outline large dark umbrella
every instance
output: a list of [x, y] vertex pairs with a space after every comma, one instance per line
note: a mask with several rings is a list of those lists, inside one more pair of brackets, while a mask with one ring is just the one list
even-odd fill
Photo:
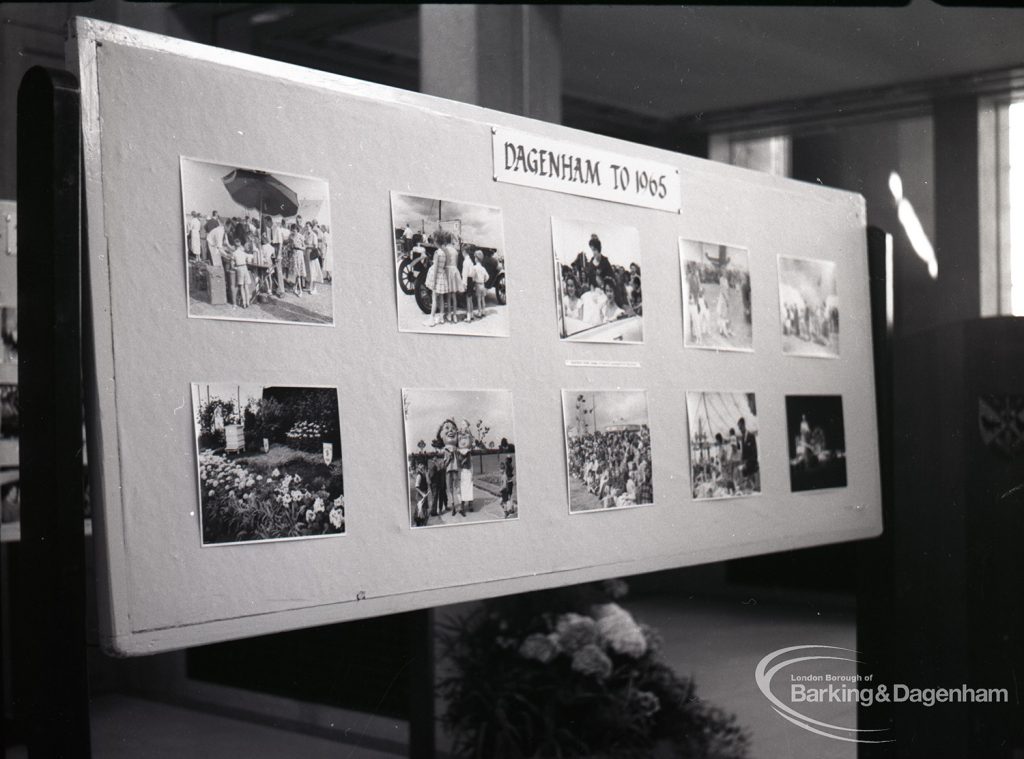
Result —
[[299, 204], [297, 195], [293, 190], [269, 173], [254, 170], [236, 169], [222, 179], [228, 192], [234, 200], [245, 208], [259, 210], [261, 223], [265, 214], [288, 217], [297, 214]]

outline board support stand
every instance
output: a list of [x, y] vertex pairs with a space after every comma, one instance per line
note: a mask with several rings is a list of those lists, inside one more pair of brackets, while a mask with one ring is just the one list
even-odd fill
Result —
[[410, 680], [409, 747], [409, 759], [435, 759], [435, 718], [434, 611], [429, 608], [408, 613], [409, 648], [411, 657]]
[[[883, 535], [858, 544], [857, 603], [857, 647], [865, 668], [863, 674], [872, 674], [874, 683], [893, 683], [890, 633], [893, 607], [892, 540], [891, 534], [894, 485], [893, 360], [894, 314], [893, 251], [892, 237], [879, 227], [867, 227], [867, 243], [870, 299], [882, 509]], [[869, 706], [858, 704], [858, 727], [887, 731], [876, 735], [885, 740], [892, 737], [893, 720], [891, 704], [875, 703]], [[858, 759], [887, 759], [895, 755], [895, 743], [856, 743]]]
[[29, 675], [27, 740], [29, 757], [90, 757], [88, 682], [86, 655], [86, 600], [81, 349], [81, 130], [78, 79], [63, 71], [37, 67], [28, 70], [19, 88], [17, 122], [17, 193], [20, 235], [18, 260], [19, 328], [20, 463], [22, 508], [23, 606], [15, 612], [29, 630], [26, 657]]

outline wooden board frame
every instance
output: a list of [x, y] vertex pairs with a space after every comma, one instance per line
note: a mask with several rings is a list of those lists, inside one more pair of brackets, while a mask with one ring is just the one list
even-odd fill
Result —
[[[81, 81], [89, 256], [86, 273], [87, 411], [103, 645], [114, 654], [133, 655], [612, 577], [874, 536], [882, 531], [864, 203], [860, 195], [804, 184], [467, 105], [79, 18], [67, 50]], [[203, 548], [199, 539], [189, 382], [214, 380], [339, 387], [348, 515], [345, 539]], [[179, 159], [183, 155], [326, 178], [330, 184], [336, 279], [336, 327], [329, 330], [282, 324], [241, 324], [188, 319], [184, 294]], [[389, 193], [393, 190], [433, 197], [456, 197], [503, 209], [510, 267], [511, 338], [399, 334], [396, 324]], [[411, 530], [405, 479], [401, 387], [438, 387], [449, 376], [451, 383], [513, 390], [520, 519], [449, 530]], [[552, 284], [550, 217], [605, 219], [639, 228], [644, 256], [645, 343], [641, 345], [566, 344], [558, 339]], [[578, 519], [568, 516], [560, 393], [563, 388], [645, 387], [650, 403], [655, 505]], [[682, 212], [677, 214], [498, 183], [492, 178], [491, 127], [502, 127], [676, 166], [682, 185]], [[763, 495], [753, 498], [696, 502], [690, 497], [684, 392], [740, 388], [757, 392]], [[730, 241], [749, 250], [754, 291], [754, 354], [683, 349], [678, 238]], [[832, 361], [782, 355], [776, 263], [779, 254], [836, 261], [842, 310], [842, 355]], [[815, 393], [843, 395], [850, 485], [845, 489], [794, 494], [789, 491], [784, 395]], [[602, 360], [638, 363], [640, 368], [577, 365]]]

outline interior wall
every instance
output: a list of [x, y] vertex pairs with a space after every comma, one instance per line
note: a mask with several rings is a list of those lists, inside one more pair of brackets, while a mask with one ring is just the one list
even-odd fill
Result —
[[64, 69], [65, 26], [68, 20], [76, 16], [84, 16], [177, 37], [190, 38], [188, 32], [173, 13], [169, 3], [137, 3], [118, 0], [93, 0], [89, 2], [63, 3], [28, 2], [3, 4], [0, 19], [0, 199], [14, 199], [16, 194], [16, 133], [17, 93], [22, 77], [33, 66]]

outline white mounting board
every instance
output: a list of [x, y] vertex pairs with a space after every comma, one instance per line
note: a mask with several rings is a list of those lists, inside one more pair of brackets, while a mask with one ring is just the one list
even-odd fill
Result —
[[[88, 222], [89, 443], [105, 648], [120, 655], [132, 655], [611, 577], [873, 536], [882, 529], [863, 198], [855, 195], [640, 146], [541, 122], [80, 18], [68, 54], [81, 79]], [[203, 548], [200, 543], [190, 382], [221, 380], [283, 385], [330, 385], [339, 388], [347, 517], [345, 537]], [[186, 310], [179, 159], [181, 155], [323, 178], [330, 182], [337, 326], [331, 328], [189, 319]], [[504, 213], [511, 337], [502, 339], [398, 333], [389, 195], [391, 190], [498, 206]], [[476, 387], [508, 388], [514, 396], [520, 519], [448, 529], [410, 529], [400, 388], [468, 385]], [[643, 256], [645, 342], [642, 346], [563, 343], [557, 336], [550, 217], [619, 222], [639, 229]], [[562, 388], [645, 387], [650, 403], [655, 505], [581, 517], [568, 515], [561, 405]], [[682, 212], [678, 214], [499, 183], [492, 179], [491, 129], [497, 126], [672, 165], [680, 171]], [[763, 496], [698, 503], [689, 496], [686, 390], [743, 390], [757, 393]], [[749, 249], [753, 295], [754, 353], [684, 350], [678, 237], [737, 245]], [[842, 309], [841, 357], [830, 361], [782, 355], [776, 258], [781, 254], [836, 261]], [[790, 494], [784, 395], [842, 394], [845, 413], [849, 487]]]

